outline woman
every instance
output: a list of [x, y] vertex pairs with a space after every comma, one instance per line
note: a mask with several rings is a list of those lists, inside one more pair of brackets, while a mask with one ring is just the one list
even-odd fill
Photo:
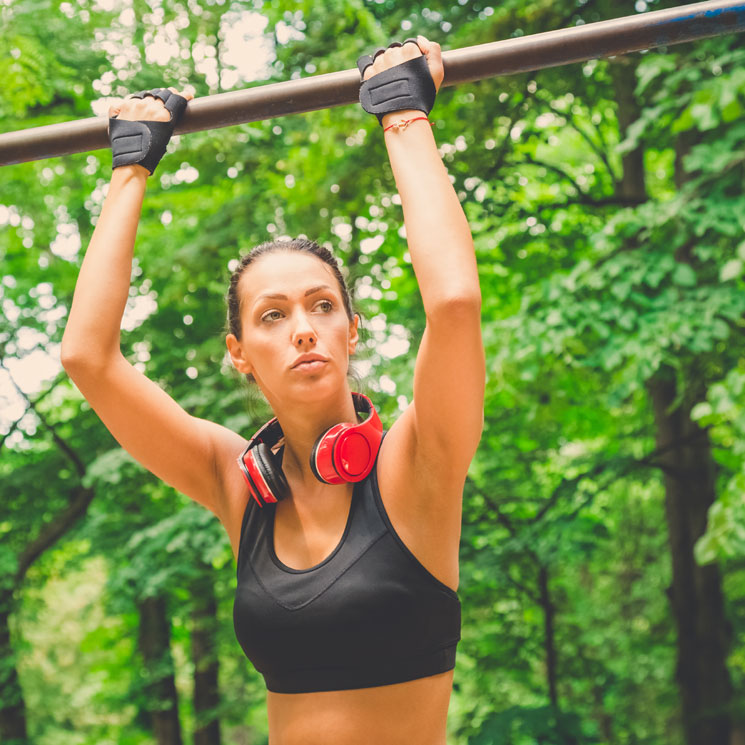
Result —
[[[227, 531], [239, 567], [234, 622], [240, 643], [266, 679], [270, 745], [327, 745], [372, 744], [444, 745], [460, 619], [457, 591], [462, 489], [482, 431], [485, 366], [480, 327], [480, 290], [472, 240], [467, 221], [437, 150], [427, 115], [444, 76], [440, 46], [420, 36], [360, 59], [362, 107], [379, 118], [401, 201], [410, 253], [428, 322], [416, 357], [413, 401], [384, 434], [371, 405], [351, 390], [345, 373], [358, 341], [358, 317], [352, 313], [347, 290], [331, 255], [308, 240], [263, 245], [244, 258], [230, 282], [228, 350], [235, 369], [255, 380], [275, 414], [271, 437], [246, 438], [218, 424], [187, 415], [163, 390], [130, 365], [120, 352], [119, 329], [128, 293], [134, 240], [147, 179], [159, 157], [144, 157], [137, 128], [149, 127], [155, 148], [165, 152], [164, 123], [173, 121], [191, 96], [174, 95], [129, 97], [109, 111], [114, 167], [110, 188], [80, 273], [61, 350], [65, 369], [120, 444], [156, 476], [213, 511]], [[322, 479], [318, 440], [340, 423], [361, 432], [354, 453], [365, 451], [364, 478]], [[264, 470], [269, 486], [257, 487], [256, 468]], [[270, 586], [259, 572], [273, 572]]]

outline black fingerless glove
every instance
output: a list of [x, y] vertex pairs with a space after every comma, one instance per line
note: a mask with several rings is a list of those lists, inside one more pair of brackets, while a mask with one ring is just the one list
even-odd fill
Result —
[[169, 122], [155, 121], [140, 121], [120, 120], [115, 116], [109, 118], [109, 135], [112, 151], [113, 169], [126, 165], [139, 164], [146, 168], [151, 176], [166, 151], [167, 146], [175, 127], [187, 105], [187, 99], [167, 89], [155, 89], [136, 93], [132, 97], [141, 99], [148, 95], [161, 99], [172, 116]]
[[[428, 115], [435, 101], [437, 91], [424, 54], [376, 74], [361, 84], [359, 97], [363, 110], [376, 115], [382, 126], [383, 114], [402, 110], [411, 109], [421, 110]], [[367, 67], [373, 63], [376, 56], [387, 48], [379, 48], [372, 55], [362, 55], [356, 62], [362, 78]], [[406, 39], [403, 44], [411, 42], [418, 45], [416, 39]], [[403, 45], [398, 42], [393, 42], [388, 48]]]

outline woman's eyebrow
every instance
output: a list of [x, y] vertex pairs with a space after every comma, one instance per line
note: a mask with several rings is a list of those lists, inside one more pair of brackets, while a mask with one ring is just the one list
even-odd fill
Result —
[[[286, 295], [277, 293], [264, 293], [257, 298], [257, 301], [266, 298], [278, 299], [287, 300], [288, 298]], [[317, 292], [324, 289], [333, 289], [328, 284], [324, 284], [308, 289], [303, 295], [308, 296]]]

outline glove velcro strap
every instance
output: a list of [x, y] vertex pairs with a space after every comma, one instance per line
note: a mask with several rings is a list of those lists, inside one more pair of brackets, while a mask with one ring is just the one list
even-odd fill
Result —
[[135, 164], [141, 165], [147, 169], [151, 175], [166, 151], [173, 129], [173, 122], [121, 120], [115, 117], [109, 117], [109, 133], [112, 149], [112, 170], [120, 166]]
[[425, 58], [422, 55], [378, 73], [362, 83], [359, 97], [363, 110], [376, 115], [382, 126], [383, 114], [408, 109], [420, 110], [429, 115], [436, 99], [436, 89]]

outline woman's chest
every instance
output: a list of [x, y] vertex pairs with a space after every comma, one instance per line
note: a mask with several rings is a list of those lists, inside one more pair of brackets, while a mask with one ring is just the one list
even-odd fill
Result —
[[[412, 478], [398, 460], [394, 451], [387, 447], [387, 437], [383, 442], [377, 463], [377, 481], [381, 501], [392, 529], [415, 559], [435, 578], [456, 592], [459, 580], [458, 558], [461, 518], [461, 494], [452, 494], [453, 509], [445, 512], [426, 509], [426, 494], [419, 493], [436, 487], [425, 480]], [[331, 514], [323, 521], [288, 511], [284, 513], [277, 507], [271, 530], [271, 541], [274, 554], [282, 565], [295, 570], [305, 570], [323, 563], [339, 546], [348, 527], [351, 505], [351, 490], [349, 500], [339, 500], [338, 514]], [[221, 519], [230, 539], [234, 555], [238, 557], [242, 525], [249, 499], [241, 474], [236, 470], [227, 474], [224, 480], [226, 511]]]

